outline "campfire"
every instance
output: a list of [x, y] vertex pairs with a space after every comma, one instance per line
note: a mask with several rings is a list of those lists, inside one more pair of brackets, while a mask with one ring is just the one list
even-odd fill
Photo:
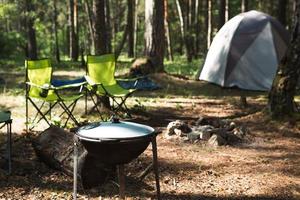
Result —
[[206, 141], [208, 145], [212, 146], [233, 145], [242, 142], [248, 132], [247, 128], [243, 126], [238, 126], [235, 122], [226, 119], [222, 119], [215, 117], [206, 117], [202, 116], [197, 120], [189, 125], [183, 121], [179, 120], [173, 121], [168, 124], [167, 129], [164, 136], [168, 139], [180, 139], [184, 141], [189, 141], [194, 143], [202, 141]]

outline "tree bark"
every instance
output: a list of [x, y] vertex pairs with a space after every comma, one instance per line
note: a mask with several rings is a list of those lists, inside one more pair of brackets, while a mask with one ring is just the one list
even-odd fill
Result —
[[209, 49], [211, 42], [212, 26], [212, 14], [211, 10], [212, 8], [212, 4], [211, 0], [207, 0], [207, 23], [206, 21], [207, 27], [207, 49]]
[[93, 10], [95, 20], [94, 18], [93, 22], [93, 28], [95, 36], [95, 54], [99, 55], [107, 53], [106, 38], [107, 40], [106, 32], [105, 13], [105, 7], [104, 0], [93, 0]]
[[90, 53], [93, 54], [95, 53], [95, 41], [94, 37], [93, 24], [93, 19], [90, 6], [89, 1], [90, 0], [84, 0], [85, 8], [87, 14], [88, 20], [88, 24], [90, 37], [91, 45], [90, 44], [91, 48], [90, 47], [91, 51]]
[[180, 31], [181, 35], [180, 44], [180, 54], [183, 54], [183, 47], [185, 35], [184, 24], [183, 16], [181, 7], [179, 1], [180, 0], [176, 0], [176, 2], [177, 10], [180, 22]]
[[[107, 36], [106, 32], [107, 30], [106, 26], [105, 7], [105, 1], [103, 0], [93, 0], [93, 13], [94, 18], [93, 23], [93, 27], [95, 38], [95, 53], [96, 55], [100, 55], [108, 53], [107, 42]], [[99, 104], [100, 104], [105, 108], [110, 110], [111, 108], [109, 98], [105, 96], [101, 97], [100, 96], [97, 100]]]
[[241, 12], [247, 12], [249, 9], [249, 4], [248, 0], [242, 0], [241, 3]]
[[218, 30], [222, 29], [221, 28], [225, 23], [225, 16], [226, 4], [226, 0], [219, 0], [219, 13], [218, 18], [219, 16], [218, 25]]
[[110, 8], [110, 2], [109, 0], [105, 0], [105, 14], [106, 30], [106, 34], [107, 38], [106, 40], [107, 52], [112, 52], [112, 34], [111, 25]]
[[115, 59], [117, 60], [122, 51], [123, 48], [127, 38], [128, 37], [129, 29], [128, 25], [126, 25], [125, 30], [123, 34], [122, 40], [121, 41], [117, 47], [116, 46], [115, 55]]
[[35, 21], [34, 17], [32, 17], [30, 13], [34, 12], [35, 10], [34, 6], [31, 0], [26, 0], [25, 3], [26, 3], [27, 19], [27, 24], [26, 22], [27, 28], [27, 35], [28, 39], [27, 46], [27, 57], [30, 59], [37, 59], [38, 55], [37, 50], [36, 31], [34, 27], [34, 23]]
[[281, 22], [283, 26], [286, 26], [287, 24], [286, 20], [286, 16], [287, 2], [289, 1], [285, 0], [278, 0], [277, 13], [277, 19]]
[[55, 57], [57, 62], [60, 62], [60, 54], [59, 49], [58, 34], [58, 29], [57, 14], [58, 16], [57, 11], [57, 0], [53, 0], [53, 5], [54, 11], [53, 18], [54, 24], [54, 28], [55, 44]]
[[[57, 170], [61, 171], [70, 176], [74, 175], [73, 174], [73, 159], [74, 155], [73, 148], [74, 139], [73, 138], [74, 134], [57, 127], [51, 126], [40, 134], [38, 137], [33, 140], [33, 146], [36, 153], [39, 158], [50, 167]], [[78, 153], [78, 174], [82, 183], [83, 187], [86, 189], [93, 187], [98, 186], [106, 182], [109, 174], [115, 174], [115, 166], [104, 164], [98, 161], [92, 156], [79, 144]]]
[[195, 43], [195, 56], [198, 57], [200, 53], [201, 37], [201, 23], [199, 17], [200, 9], [199, 0], [196, 0], [195, 5], [195, 23], [194, 21], [195, 29], [196, 40]]
[[73, 61], [77, 61], [78, 59], [79, 54], [78, 47], [79, 46], [78, 44], [77, 27], [77, 0], [69, 0], [69, 31], [70, 47], [69, 45], [70, 50], [69, 51], [71, 60]]
[[285, 116], [290, 116], [295, 112], [294, 98], [299, 75], [300, 75], [300, 0], [297, 0], [296, 9], [294, 16], [295, 21], [289, 48], [285, 56], [280, 63], [275, 78], [273, 82], [272, 88], [269, 94], [269, 100], [268, 104], [271, 115], [273, 118], [277, 118]]
[[168, 59], [168, 60], [173, 61], [173, 56], [171, 44], [169, 29], [168, 20], [168, 9], [167, 0], [164, 0], [165, 12], [164, 11], [165, 22], [164, 20], [165, 26], [165, 34], [167, 47]]
[[139, 0], [134, 0], [135, 1], [135, 5], [134, 5], [135, 7], [134, 11], [135, 15], [134, 20], [134, 42], [133, 40], [134, 44], [133, 43], [134, 50], [134, 56], [136, 59], [137, 55], [137, 39], [138, 23], [138, 4]]
[[135, 5], [135, 1], [131, 0], [127, 0], [127, 4], [128, 10], [127, 18], [128, 36], [128, 57], [134, 57], [134, 21]]
[[164, 58], [164, 43], [165, 45], [164, 38], [164, 25], [164, 5], [163, 1], [159, 0], [149, 0], [145, 1], [145, 54], [151, 61], [155, 72], [163, 72], [164, 70], [163, 60]]

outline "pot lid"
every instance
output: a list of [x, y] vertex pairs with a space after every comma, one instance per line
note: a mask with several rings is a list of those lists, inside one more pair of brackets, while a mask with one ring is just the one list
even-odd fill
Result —
[[99, 122], [84, 126], [79, 129], [76, 134], [81, 138], [100, 139], [130, 139], [144, 137], [150, 135], [154, 133], [154, 129], [152, 127], [136, 123], [130, 122], [125, 122], [122, 121], [118, 122]]

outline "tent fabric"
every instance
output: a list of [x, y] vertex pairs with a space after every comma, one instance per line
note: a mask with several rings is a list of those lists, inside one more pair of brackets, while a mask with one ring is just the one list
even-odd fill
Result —
[[250, 11], [236, 16], [227, 22], [219, 31], [216, 35], [207, 54], [199, 79], [214, 83], [224, 87], [238, 87], [242, 89], [253, 90], [266, 91], [270, 90], [277, 68], [279, 62], [284, 55], [287, 48], [289, 38], [288, 33], [282, 25], [274, 18], [264, 13], [256, 11]]

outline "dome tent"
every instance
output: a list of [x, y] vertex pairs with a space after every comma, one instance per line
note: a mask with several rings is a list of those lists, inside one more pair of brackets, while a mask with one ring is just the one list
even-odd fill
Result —
[[236, 86], [242, 89], [253, 90], [266, 91], [270, 90], [278, 65], [285, 52], [287, 49], [289, 38], [287, 30], [274, 18], [264, 13], [256, 11], [250, 11], [248, 12], [239, 14], [227, 22], [219, 31], [214, 38], [205, 60], [199, 79], [214, 83], [224, 87], [232, 87]]

